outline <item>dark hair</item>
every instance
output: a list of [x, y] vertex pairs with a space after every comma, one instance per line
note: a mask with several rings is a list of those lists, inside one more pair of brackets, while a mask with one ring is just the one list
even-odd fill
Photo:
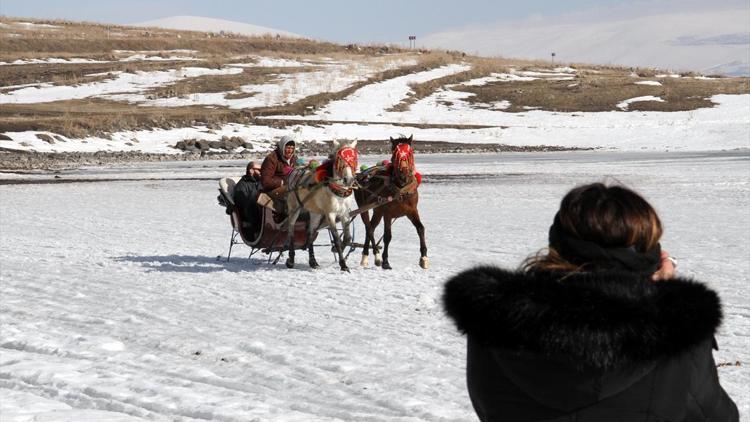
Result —
[[[635, 192], [623, 186], [607, 186], [602, 183], [594, 183], [577, 187], [568, 192], [562, 200], [552, 228], [563, 236], [592, 243], [603, 248], [631, 248], [636, 253], [645, 253], [656, 249], [663, 232], [661, 222], [655, 210], [645, 199]], [[543, 250], [525, 260], [521, 267], [526, 271], [540, 270], [557, 271], [578, 271], [586, 268], [586, 262], [573, 262], [551, 244], [547, 250]]]
[[260, 171], [260, 167], [256, 161], [251, 161], [247, 164], [246, 169], [246, 175], [249, 175], [251, 172], [251, 170], [255, 170]]

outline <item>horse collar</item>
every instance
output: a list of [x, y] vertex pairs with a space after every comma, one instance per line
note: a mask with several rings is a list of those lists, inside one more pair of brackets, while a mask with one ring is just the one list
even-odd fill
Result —
[[346, 187], [340, 184], [336, 183], [329, 179], [327, 184], [332, 193], [333, 193], [337, 196], [342, 197], [346, 197], [350, 196], [353, 192], [353, 187]]

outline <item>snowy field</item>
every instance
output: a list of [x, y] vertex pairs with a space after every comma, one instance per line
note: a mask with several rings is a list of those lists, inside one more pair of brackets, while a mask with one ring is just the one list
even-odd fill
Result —
[[[456, 84], [443, 85], [433, 93], [416, 101], [404, 110], [394, 108], [414, 95], [414, 85], [458, 74], [471, 69], [471, 64], [460, 62], [366, 84], [343, 98], [329, 102], [302, 115], [265, 116], [249, 124], [228, 123], [220, 127], [195, 126], [115, 132], [103, 137], [70, 138], [56, 133], [39, 131], [5, 132], [0, 147], [15, 150], [45, 152], [75, 152], [118, 151], [169, 154], [184, 153], [174, 147], [178, 142], [190, 139], [219, 140], [223, 137], [240, 137], [257, 151], [265, 151], [275, 138], [293, 133], [298, 141], [330, 141], [334, 139], [385, 139], [384, 135], [399, 132], [413, 134], [416, 140], [519, 146], [554, 146], [572, 148], [593, 148], [624, 151], [694, 151], [743, 149], [750, 148], [750, 95], [713, 95], [709, 97], [716, 106], [680, 112], [634, 111], [633, 106], [646, 101], [666, 102], [662, 97], [647, 95], [626, 99], [612, 106], [612, 111], [594, 112], [559, 112], [530, 109], [519, 113], [503, 111], [512, 105], [507, 99], [480, 104], [471, 102], [472, 93], [461, 91], [461, 87], [535, 80], [570, 80], [573, 87], [578, 70], [568, 67], [531, 71], [511, 69], [509, 73], [497, 73]], [[315, 63], [255, 56], [219, 69], [196, 67], [133, 73], [113, 73], [104, 80], [72, 86], [37, 83], [0, 87], [0, 104], [31, 104], [89, 98], [102, 98], [146, 106], [176, 107], [183, 106], [228, 107], [246, 110], [290, 104], [325, 92], [339, 92], [380, 72], [417, 64], [412, 56], [395, 55], [357, 62], [325, 60]], [[152, 89], [199, 77], [235, 75], [243, 71], [243, 67], [301, 67], [315, 64], [316, 71], [297, 73], [279, 73], [266, 83], [243, 85], [232, 91], [199, 93], [154, 99]], [[662, 73], [646, 80], [632, 76], [633, 84], [660, 86], [660, 79], [681, 76]], [[267, 119], [289, 119], [289, 127], [281, 128]], [[240, 146], [233, 152], [241, 152], [246, 146]], [[455, 126], [450, 128], [430, 125]]]
[[[665, 224], [664, 248], [680, 259], [679, 272], [703, 280], [720, 292], [726, 316], [718, 337], [717, 362], [742, 363], [718, 368], [723, 385], [739, 406], [743, 420], [750, 417], [750, 294], [746, 288], [750, 273], [750, 151], [706, 153], [612, 152], [476, 155], [417, 155], [417, 167], [427, 177], [420, 189], [420, 210], [426, 227], [431, 269], [420, 270], [417, 233], [405, 219], [395, 223], [391, 255], [392, 271], [358, 267], [359, 252], [350, 256], [351, 274], [341, 273], [324, 246], [317, 249], [321, 270], [309, 270], [304, 253], [294, 270], [268, 264], [263, 258], [246, 259], [247, 249], [239, 246], [228, 263], [216, 258], [226, 254], [231, 225], [216, 201], [218, 177], [242, 174], [243, 162], [188, 162], [136, 164], [63, 173], [64, 179], [121, 179], [89, 183], [0, 185], [0, 420], [4, 421], [467, 421], [476, 420], [465, 387], [465, 342], [443, 314], [439, 301], [445, 279], [460, 270], [483, 262], [515, 267], [523, 258], [545, 245], [547, 229], [562, 196], [575, 184], [615, 179], [641, 192], [655, 205]], [[361, 157], [365, 164], [382, 157]]]

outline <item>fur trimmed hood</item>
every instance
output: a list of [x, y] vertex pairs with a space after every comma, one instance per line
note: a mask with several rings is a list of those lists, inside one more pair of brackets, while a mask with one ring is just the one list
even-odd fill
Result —
[[711, 338], [720, 324], [722, 317], [720, 300], [715, 292], [702, 284], [685, 278], [652, 283], [647, 277], [625, 272], [572, 273], [563, 278], [561, 273], [533, 273], [513, 272], [494, 267], [484, 266], [465, 271], [453, 277], [446, 283], [443, 299], [445, 309], [460, 331], [467, 334], [480, 344], [507, 350], [533, 352], [578, 365], [607, 369], [633, 364], [642, 364], [677, 355]]

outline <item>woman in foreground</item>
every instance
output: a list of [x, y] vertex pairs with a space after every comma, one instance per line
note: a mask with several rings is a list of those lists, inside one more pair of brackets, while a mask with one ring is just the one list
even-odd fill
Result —
[[549, 232], [549, 249], [526, 260], [518, 272], [488, 266], [475, 268], [456, 275], [446, 283], [443, 300], [447, 313], [467, 336], [467, 383], [473, 407], [482, 421], [738, 421], [738, 409], [720, 385], [712, 352], [716, 345], [714, 336], [722, 318], [720, 300], [715, 292], [699, 282], [675, 276], [673, 261], [660, 249], [661, 223], [654, 209], [642, 197], [627, 188], [596, 183], [575, 188], [564, 197]]

